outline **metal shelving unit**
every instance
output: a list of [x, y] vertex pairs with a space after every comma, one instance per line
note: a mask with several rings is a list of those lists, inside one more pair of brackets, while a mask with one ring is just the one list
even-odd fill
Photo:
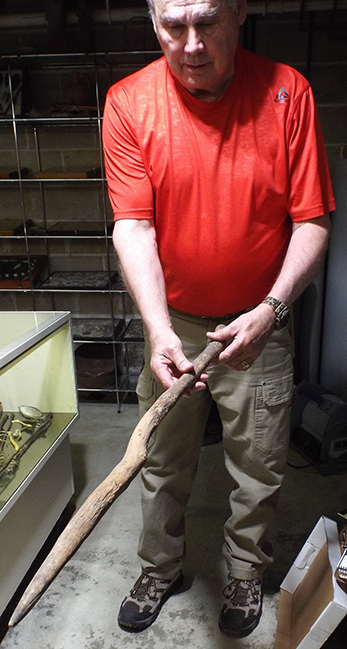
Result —
[[[4, 279], [0, 282], [0, 298], [10, 300], [14, 310], [70, 310], [72, 315], [72, 321], [105, 322], [109, 324], [107, 337], [73, 334], [77, 360], [77, 350], [103, 350], [101, 356], [113, 363], [113, 376], [108, 385], [79, 384], [79, 394], [81, 399], [107, 395], [120, 406], [123, 400], [134, 391], [136, 383], [136, 354], [141, 343], [139, 338], [127, 340], [123, 335], [131, 319], [139, 317], [119, 279], [113, 282], [117, 262], [112, 246], [111, 228], [112, 222], [104, 173], [101, 133], [103, 104], [108, 87], [117, 80], [159, 57], [161, 52], [121, 52], [88, 54], [34, 55], [0, 57], [0, 70], [8, 82], [9, 104], [8, 111], [0, 120], [0, 132], [12, 141], [12, 151], [8, 147], [4, 156], [16, 177], [0, 178], [0, 192], [6, 197], [4, 209], [0, 213], [0, 225], [3, 230], [8, 218], [6, 208], [10, 207], [19, 223], [18, 231], [1, 236], [1, 259], [22, 256], [29, 272], [26, 282], [18, 281], [18, 286], [8, 285]], [[91, 220], [83, 209], [73, 209], [72, 193], [81, 195], [92, 192], [97, 206], [95, 222], [98, 232], [54, 233], [51, 228], [56, 224], [59, 199], [64, 206], [64, 191], [68, 194], [65, 203], [74, 215], [67, 221], [63, 218], [63, 224]], [[105, 286], [98, 288], [79, 286], [49, 286], [42, 281], [61, 271], [72, 270], [83, 274], [85, 270], [105, 274]], [[89, 133], [93, 147], [92, 158], [89, 163], [87, 148], [81, 171], [73, 160], [75, 153], [72, 147], [72, 162], [64, 163], [64, 141], [85, 140]], [[86, 93], [92, 101], [85, 106], [64, 103], [64, 82], [78, 78], [89, 84]], [[47, 139], [54, 138], [63, 143], [51, 155], [63, 163], [61, 169], [47, 173], [48, 146]], [[13, 87], [12, 78], [19, 69], [23, 85], [23, 93], [18, 102], [18, 89]], [[40, 256], [45, 258], [45, 270], [40, 277], [36, 277], [34, 261]], [[96, 177], [73, 177], [74, 172], [84, 172], [86, 168], [100, 170]], [[59, 194], [52, 209], [52, 199], [48, 200], [49, 193]], [[93, 270], [91, 247], [99, 266]], [[53, 115], [50, 103], [54, 105]], [[90, 364], [94, 361], [92, 352]]]

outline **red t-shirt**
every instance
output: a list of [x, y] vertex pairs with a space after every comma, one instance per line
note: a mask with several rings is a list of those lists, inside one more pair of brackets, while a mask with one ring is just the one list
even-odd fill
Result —
[[175, 308], [192, 314], [221, 316], [258, 304], [270, 290], [283, 262], [291, 232], [291, 221], [301, 221], [317, 217], [335, 208], [323, 140], [311, 89], [307, 81], [293, 68], [258, 57], [240, 47], [236, 55], [236, 70], [230, 86], [221, 99], [211, 103], [198, 100], [186, 91], [173, 77], [164, 57], [116, 84], [109, 90], [104, 114], [103, 129], [106, 171], [110, 198], [115, 219], [155, 219], [158, 249], [166, 284], [168, 303]]

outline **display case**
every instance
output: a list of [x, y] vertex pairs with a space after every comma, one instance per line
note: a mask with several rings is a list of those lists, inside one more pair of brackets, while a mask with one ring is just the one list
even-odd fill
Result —
[[0, 567], [0, 614], [2, 613], [72, 496], [74, 491], [69, 439], [70, 426], [78, 416], [78, 404], [70, 316], [69, 312], [2, 312], [1, 317], [0, 342], [0, 523], [1, 544]]

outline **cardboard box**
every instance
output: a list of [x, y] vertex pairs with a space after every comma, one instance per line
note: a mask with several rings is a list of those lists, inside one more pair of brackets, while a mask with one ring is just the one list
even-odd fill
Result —
[[321, 517], [296, 559], [282, 583], [279, 604], [276, 649], [319, 649], [347, 614], [347, 597], [346, 588], [335, 579], [335, 572], [341, 553], [337, 524], [327, 518]]

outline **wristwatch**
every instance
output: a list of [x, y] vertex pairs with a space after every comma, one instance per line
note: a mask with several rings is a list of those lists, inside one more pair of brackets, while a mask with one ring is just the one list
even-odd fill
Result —
[[271, 296], [267, 296], [262, 302], [267, 304], [272, 307], [274, 311], [276, 316], [275, 321], [275, 330], [279, 330], [286, 326], [289, 320], [290, 315], [290, 311], [288, 307], [284, 303], [277, 299]]

